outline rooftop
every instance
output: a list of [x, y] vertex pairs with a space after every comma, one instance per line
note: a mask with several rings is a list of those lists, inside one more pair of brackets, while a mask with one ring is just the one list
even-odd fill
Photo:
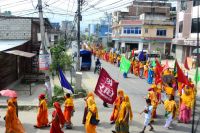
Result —
[[0, 40], [0, 51], [4, 51], [10, 49], [24, 44], [30, 40]]

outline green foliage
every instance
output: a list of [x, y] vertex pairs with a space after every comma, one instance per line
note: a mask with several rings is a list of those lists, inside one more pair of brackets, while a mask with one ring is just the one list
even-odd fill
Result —
[[86, 90], [82, 89], [74, 89], [74, 94], [79, 94], [77, 93], [81, 92], [86, 94], [87, 93]]
[[60, 86], [56, 85], [54, 87], [54, 95], [57, 96], [63, 96], [64, 95], [64, 91], [63, 90]]
[[68, 55], [66, 52], [65, 44], [64, 40], [60, 40], [59, 42], [60, 43], [56, 45], [50, 49], [52, 56], [52, 64], [50, 66], [50, 70], [53, 71], [58, 71], [58, 66], [60, 66], [60, 67], [63, 71], [70, 70], [72, 66], [73, 61], [72, 60], [72, 56]]

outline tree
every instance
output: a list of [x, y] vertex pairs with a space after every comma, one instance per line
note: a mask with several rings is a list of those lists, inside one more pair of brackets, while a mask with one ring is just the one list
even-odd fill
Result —
[[60, 40], [59, 43], [50, 49], [52, 57], [52, 63], [50, 67], [52, 69], [49, 69], [53, 72], [54, 71], [58, 72], [58, 67], [59, 67], [64, 71], [70, 70], [72, 68], [72, 64], [73, 64], [72, 58], [71, 56], [67, 54], [64, 40]]

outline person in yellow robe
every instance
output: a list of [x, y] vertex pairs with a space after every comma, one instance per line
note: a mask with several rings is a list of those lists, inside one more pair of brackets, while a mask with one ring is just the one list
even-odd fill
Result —
[[66, 99], [64, 105], [64, 115], [66, 122], [66, 127], [67, 129], [71, 129], [72, 127], [71, 117], [73, 116], [74, 109], [74, 105], [73, 100], [69, 93], [66, 94]]
[[86, 98], [84, 98], [85, 104], [84, 114], [83, 117], [82, 124], [85, 124], [86, 120], [86, 118], [88, 111], [88, 107], [87, 100], [89, 97], [93, 97], [94, 100], [94, 94], [91, 92], [88, 93]]
[[49, 126], [48, 122], [49, 124], [48, 117], [48, 110], [47, 103], [45, 98], [45, 94], [40, 94], [39, 99], [39, 107], [37, 117], [37, 124], [33, 126], [36, 128], [49, 127]]
[[164, 87], [166, 95], [169, 95], [167, 96], [171, 95], [175, 96], [175, 92], [174, 88], [170, 87], [169, 85], [165, 84]]
[[15, 105], [14, 105], [12, 100], [8, 100], [8, 108], [6, 113], [5, 122], [5, 126], [6, 128], [5, 133], [25, 133], [25, 131], [21, 123], [16, 114], [16, 109]]
[[157, 114], [156, 113], [156, 112], [158, 104], [157, 89], [157, 87], [154, 83], [151, 87], [151, 89], [148, 94], [148, 99], [152, 100], [151, 101], [151, 105], [153, 106], [152, 115], [151, 114], [152, 118], [151, 120], [153, 123], [154, 119], [154, 117], [155, 119]]
[[119, 111], [120, 107], [121, 102], [122, 104], [122, 99], [124, 96], [124, 91], [122, 90], [118, 90], [118, 95], [114, 102], [114, 106], [113, 111], [110, 118], [111, 124], [114, 124], [118, 116]]
[[166, 128], [170, 128], [170, 126], [172, 122], [176, 115], [177, 105], [174, 99], [174, 96], [172, 95], [170, 95], [168, 100], [166, 100], [162, 103], [164, 103], [165, 112], [166, 122], [164, 127]]
[[129, 117], [131, 121], [133, 119], [133, 115], [130, 101], [129, 97], [126, 94], [122, 99], [122, 103], [121, 103], [117, 119], [115, 123], [115, 131], [112, 132], [121, 133], [129, 133]]
[[194, 101], [194, 92], [191, 87], [187, 86], [185, 86], [185, 87], [182, 94], [180, 98], [181, 98], [179, 113], [179, 122], [188, 123], [190, 122], [192, 113], [192, 109]]
[[90, 123], [92, 116], [96, 118], [97, 120], [99, 119], [98, 116], [98, 110], [93, 96], [89, 96], [91, 97], [88, 97], [87, 102], [88, 108], [88, 112], [86, 117], [86, 121], [85, 125], [86, 133], [96, 133], [96, 125], [91, 124], [91, 121]]

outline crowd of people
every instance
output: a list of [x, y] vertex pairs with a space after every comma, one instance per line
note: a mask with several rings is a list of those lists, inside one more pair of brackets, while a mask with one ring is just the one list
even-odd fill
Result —
[[[164, 127], [170, 129], [172, 121], [177, 119], [178, 123], [184, 123], [186, 124], [191, 123], [192, 111], [194, 104], [196, 94], [196, 90], [195, 86], [190, 78], [185, 74], [190, 84], [186, 84], [178, 81], [178, 75], [175, 69], [171, 69], [167, 66], [160, 64], [163, 69], [160, 71], [157, 70], [156, 66], [153, 66], [151, 61], [145, 60], [147, 61], [140, 61], [134, 57], [134, 52], [131, 52], [130, 57], [126, 57], [131, 61], [130, 73], [142, 79], [146, 79], [147, 83], [152, 85], [148, 90], [147, 95], [145, 98], [147, 104], [145, 108], [141, 113], [145, 113], [145, 118], [144, 127], [141, 133], [143, 133], [148, 125], [151, 127], [150, 130], [151, 131], [154, 129], [152, 125], [157, 116], [156, 110], [159, 105], [164, 104], [165, 114], [164, 114], [166, 121]], [[95, 49], [95, 47], [92, 51], [95, 56], [96, 57], [106, 61], [114, 65], [117, 63], [118, 68], [120, 65], [121, 55], [116, 53], [112, 51], [106, 53], [105, 50]], [[119, 133], [124, 132], [122, 133], [127, 133], [130, 131], [125, 131], [126, 128], [119, 128], [123, 131], [119, 131], [117, 119], [119, 114], [118, 113], [122, 106], [121, 102], [116, 99], [114, 106], [114, 110], [111, 119], [112, 123], [116, 123], [116, 132]], [[159, 74], [161, 77], [160, 81], [156, 81], [159, 80], [155, 77]], [[125, 126], [128, 128], [128, 125]]]
[[[164, 104], [166, 122], [163, 126], [166, 128], [171, 128], [171, 124], [173, 120], [178, 119], [178, 122], [188, 124], [186, 123], [190, 123], [191, 119], [192, 110], [194, 103], [196, 93], [195, 91], [195, 87], [190, 78], [188, 79], [190, 83], [189, 85], [177, 81], [177, 74], [174, 75], [173, 71], [167, 68], [160, 72], [162, 79], [159, 83], [155, 81], [155, 76], [157, 72], [155, 67], [153, 67], [151, 62], [147, 61], [146, 62], [137, 60], [130, 58], [131, 64], [130, 72], [142, 79], [146, 79], [146, 80], [151, 86], [147, 92], [147, 96], [145, 97], [146, 105], [143, 110], [140, 114], [145, 113], [144, 126], [141, 133], [144, 133], [147, 126], [150, 126], [150, 131], [156, 130], [153, 128], [154, 121], [157, 117], [157, 107]], [[45, 93], [38, 96], [39, 102], [37, 120], [35, 127], [36, 128], [50, 127], [50, 133], [63, 133], [62, 128], [72, 129], [73, 125], [71, 119], [75, 110], [73, 100], [70, 94], [68, 92], [65, 97], [64, 107], [64, 111], [62, 111], [61, 106], [57, 101], [53, 104], [55, 109], [52, 114], [52, 119], [53, 120], [49, 121], [48, 116], [48, 109], [47, 102], [45, 98]], [[121, 89], [119, 89], [115, 100], [113, 104], [113, 109], [112, 113], [110, 117], [110, 123], [115, 125], [115, 130], [111, 131], [114, 133], [129, 133], [129, 127], [130, 123], [133, 119], [133, 114], [130, 100], [128, 95]], [[84, 124], [86, 133], [97, 133], [96, 128], [100, 122], [98, 113], [98, 109], [97, 105], [95, 101], [95, 96], [93, 92], [89, 92], [85, 99], [85, 108], [82, 123]], [[6, 133], [24, 133], [25, 131], [18, 117], [18, 112], [16, 98], [12, 98], [8, 100], [8, 107], [7, 112], [5, 117], [6, 125]], [[103, 50], [93, 50], [93, 54], [100, 59], [102, 59], [115, 65], [120, 66], [120, 61], [121, 55], [111, 52], [106, 52]]]

